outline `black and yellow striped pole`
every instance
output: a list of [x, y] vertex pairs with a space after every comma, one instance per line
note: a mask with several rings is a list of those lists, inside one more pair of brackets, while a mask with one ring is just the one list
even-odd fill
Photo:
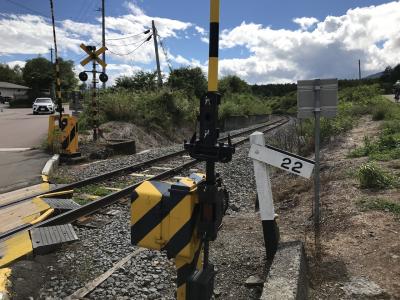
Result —
[[63, 122], [62, 121], [62, 116], [63, 110], [62, 106], [61, 89], [60, 69], [59, 64], [58, 53], [55, 26], [54, 9], [53, 0], [50, 0], [51, 15], [52, 19], [53, 35], [54, 44], [55, 58], [55, 70], [56, 88], [56, 92], [57, 112], [59, 112], [59, 126], [62, 131], [64, 127], [65, 127]]
[[215, 172], [215, 163], [220, 162], [225, 163], [230, 161], [235, 150], [230, 141], [226, 144], [218, 142], [219, 133], [218, 124], [218, 109], [221, 97], [218, 93], [218, 59], [219, 37], [219, 20], [220, 0], [210, 0], [210, 31], [208, 89], [207, 94], [200, 99], [200, 114], [199, 119], [200, 127], [199, 136], [195, 133], [189, 143], [185, 141], [184, 147], [188, 150], [190, 156], [198, 160], [206, 162], [206, 175], [200, 174], [193, 174], [188, 178], [183, 178], [175, 184], [157, 181], [145, 182], [135, 189], [131, 200], [131, 230], [132, 244], [148, 248], [167, 252], [167, 257], [174, 257], [177, 269], [177, 292], [176, 296], [178, 300], [208, 300], [212, 298], [216, 271], [213, 265], [209, 260], [209, 242], [215, 240], [227, 207], [228, 200], [227, 191], [223, 188], [222, 180]]
[[210, 25], [209, 48], [209, 56], [208, 79], [208, 92], [218, 92], [218, 66], [219, 44], [219, 27], [220, 5], [220, 0], [210, 0]]

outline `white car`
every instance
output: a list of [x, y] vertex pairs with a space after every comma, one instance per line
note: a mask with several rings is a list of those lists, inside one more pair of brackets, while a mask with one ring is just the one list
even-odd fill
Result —
[[55, 112], [56, 106], [53, 102], [51, 98], [38, 98], [34, 101], [33, 106], [33, 114], [35, 115], [41, 113], [49, 113], [54, 114]]

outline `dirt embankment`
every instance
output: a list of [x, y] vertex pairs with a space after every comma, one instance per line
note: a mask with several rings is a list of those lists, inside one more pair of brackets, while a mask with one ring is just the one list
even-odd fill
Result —
[[[346, 158], [350, 151], [361, 145], [364, 137], [377, 135], [380, 123], [371, 121], [371, 116], [361, 119], [358, 126], [322, 151], [321, 188], [321, 206], [322, 222], [320, 236], [316, 243], [312, 225], [312, 211], [313, 195], [312, 182], [281, 173], [274, 176], [273, 182], [274, 198], [279, 218], [280, 229], [283, 240], [301, 239], [305, 244], [310, 266], [312, 299], [400, 299], [400, 217], [388, 211], [365, 210], [359, 204], [361, 200], [377, 197], [383, 197], [400, 205], [400, 193], [396, 188], [377, 191], [361, 189], [355, 174], [358, 167], [368, 158]], [[387, 171], [399, 176], [399, 160], [378, 164]]]

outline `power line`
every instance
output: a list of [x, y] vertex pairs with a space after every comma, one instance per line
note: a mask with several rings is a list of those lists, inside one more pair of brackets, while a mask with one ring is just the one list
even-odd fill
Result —
[[164, 55], [168, 66], [171, 73], [173, 71], [172, 66], [172, 64], [167, 51], [165, 47], [164, 46], [163, 40], [162, 40], [161, 36], [157, 34], [159, 38], [160, 42], [160, 45], [162, 49]]
[[147, 34], [151, 31], [149, 30], [147, 30], [141, 33], [136, 34], [124, 37], [114, 38], [108, 38], [105, 40], [119, 40], [131, 38], [142, 35], [143, 34]]
[[121, 47], [125, 47], [129, 46], [136, 45], [143, 41], [144, 40], [138, 40], [140, 41], [136, 41], [132, 43], [126, 44], [119, 44], [107, 43], [107, 46]]
[[24, 9], [26, 10], [34, 13], [37, 14], [46, 18], [49, 18], [49, 16], [45, 14], [31, 8], [19, 3], [12, 0], [5, 0], [12, 4], [14, 4], [14, 5]]
[[81, 22], [91, 3], [90, 1], [86, 0], [83, 3], [83, 4], [79, 10], [79, 14], [77, 16], [75, 20], [76, 20], [77, 23]]
[[137, 50], [144, 44], [149, 41], [152, 37], [152, 35], [148, 36], [145, 40], [143, 40], [141, 44], [131, 51], [127, 53], [118, 53], [111, 51], [113, 50], [108, 49], [109, 52], [115, 55], [120, 56], [124, 56], [129, 55], [133, 53]]

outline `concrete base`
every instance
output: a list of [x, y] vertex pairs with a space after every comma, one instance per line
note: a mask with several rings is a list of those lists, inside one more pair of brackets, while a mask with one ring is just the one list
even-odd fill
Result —
[[307, 264], [304, 251], [303, 243], [299, 241], [295, 241], [293, 242], [281, 243], [275, 256], [265, 283], [264, 284], [263, 292], [260, 298], [262, 300], [278, 300], [282, 299], [289, 300], [299, 300], [308, 299], [308, 289], [307, 268]]
[[136, 152], [136, 148], [135, 141], [133, 140], [108, 140], [107, 143], [106, 148], [113, 151], [114, 154], [129, 155], [135, 154]]
[[58, 154], [54, 154], [52, 158], [48, 160], [43, 169], [41, 174], [43, 175], [41, 176], [47, 176], [45, 177], [50, 178], [58, 166], [60, 158], [60, 155]]

